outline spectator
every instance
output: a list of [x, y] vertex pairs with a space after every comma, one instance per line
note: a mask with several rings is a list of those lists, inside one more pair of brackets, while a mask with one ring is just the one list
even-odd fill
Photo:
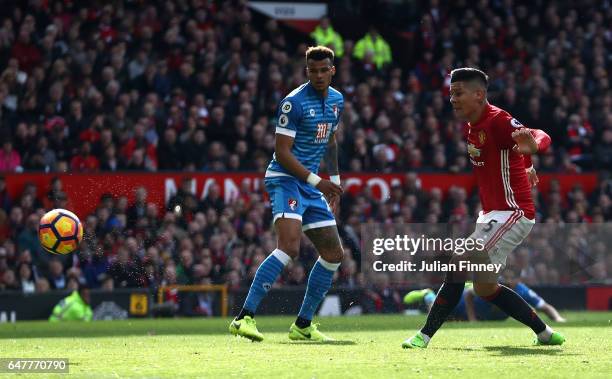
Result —
[[47, 279], [45, 278], [38, 278], [40, 279], [36, 280], [35, 287], [35, 292], [38, 293], [45, 293], [49, 291], [50, 289], [50, 285]]
[[21, 157], [19, 153], [13, 149], [13, 145], [12, 140], [8, 139], [4, 141], [2, 149], [0, 152], [0, 172], [12, 172], [21, 170]]
[[94, 172], [99, 170], [100, 164], [97, 158], [91, 154], [91, 144], [85, 141], [81, 147], [80, 154], [73, 157], [71, 161], [70, 166], [71, 170], [77, 172]]
[[67, 297], [61, 300], [54, 308], [49, 320], [50, 322], [77, 321], [91, 321], [93, 314], [90, 304], [91, 301], [89, 287], [81, 286], [76, 289]]
[[355, 46], [353, 56], [358, 59], [366, 62], [370, 61], [375, 64], [376, 68], [380, 70], [386, 65], [392, 63], [391, 49], [389, 45], [379, 33], [377, 28], [374, 26], [370, 26], [368, 32], [362, 39], [358, 40]]
[[67, 279], [63, 271], [63, 266], [62, 262], [58, 259], [53, 259], [48, 263], [49, 270], [49, 274], [47, 278], [50, 284], [52, 289], [64, 289], [67, 285]]
[[310, 35], [317, 45], [320, 45], [330, 47], [334, 52], [336, 58], [342, 58], [344, 54], [344, 43], [343, 39], [339, 33], [335, 31], [331, 25], [329, 17], [323, 17], [318, 25]]

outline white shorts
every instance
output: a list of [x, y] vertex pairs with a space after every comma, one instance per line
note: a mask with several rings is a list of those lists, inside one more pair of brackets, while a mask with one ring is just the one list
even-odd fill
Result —
[[507, 257], [528, 235], [536, 222], [525, 217], [523, 211], [519, 210], [516, 211], [491, 211], [485, 214], [480, 212], [474, 233], [469, 237], [473, 239], [482, 238], [490, 261], [495, 264], [501, 264], [505, 267]]

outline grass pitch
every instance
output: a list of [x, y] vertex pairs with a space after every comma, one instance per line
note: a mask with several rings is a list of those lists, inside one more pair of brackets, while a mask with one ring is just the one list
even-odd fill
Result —
[[[259, 329], [265, 334], [263, 343], [253, 343], [247, 340], [230, 336], [227, 329], [230, 319], [201, 319], [141, 320], [65, 324], [51, 324], [44, 322], [19, 322], [15, 324], [0, 324], [0, 357], [22, 358], [65, 357], [70, 358], [70, 377], [107, 377], [221, 378], [242, 377], [265, 378], [395, 378], [418, 377], [529, 378], [552, 377], [611, 378], [612, 374], [612, 312], [596, 313], [566, 313], [569, 323], [553, 326], [566, 335], [567, 343], [561, 347], [535, 347], [531, 345], [533, 335], [530, 330], [514, 321], [471, 323], [449, 322], [440, 330], [426, 350], [403, 350], [400, 343], [412, 334], [423, 322], [424, 316], [370, 316], [321, 318], [321, 330], [340, 341], [327, 344], [288, 341], [287, 332], [294, 317], [257, 317]], [[36, 378], [59, 377], [59, 374], [21, 374]]]

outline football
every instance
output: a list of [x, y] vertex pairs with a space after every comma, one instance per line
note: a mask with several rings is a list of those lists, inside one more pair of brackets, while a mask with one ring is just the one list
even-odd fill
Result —
[[83, 227], [78, 217], [73, 213], [64, 209], [55, 209], [46, 213], [41, 219], [39, 225], [39, 240], [43, 248], [48, 252], [54, 254], [64, 255], [72, 253], [78, 248], [83, 236]]

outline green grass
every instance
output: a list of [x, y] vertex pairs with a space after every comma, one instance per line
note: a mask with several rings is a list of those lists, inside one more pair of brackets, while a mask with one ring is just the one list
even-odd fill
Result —
[[[423, 323], [424, 316], [371, 316], [328, 318], [320, 319], [322, 330], [340, 341], [333, 344], [296, 343], [288, 341], [286, 333], [293, 317], [258, 317], [258, 327], [267, 337], [261, 344], [230, 336], [227, 332], [228, 319], [200, 319], [142, 320], [63, 324], [50, 324], [43, 322], [21, 322], [14, 324], [0, 324], [0, 357], [69, 357], [71, 377], [154, 377], [177, 378], [199, 377], [310, 378], [352, 378], [461, 377], [486, 378], [593, 377], [612, 378], [612, 312], [598, 313], [569, 313], [563, 313], [572, 322], [554, 326], [569, 339], [563, 347], [533, 347], [531, 331], [514, 321], [478, 323], [449, 322], [438, 333], [427, 350], [402, 350], [400, 344]], [[56, 374], [29, 374], [35, 378], [60, 377]]]

